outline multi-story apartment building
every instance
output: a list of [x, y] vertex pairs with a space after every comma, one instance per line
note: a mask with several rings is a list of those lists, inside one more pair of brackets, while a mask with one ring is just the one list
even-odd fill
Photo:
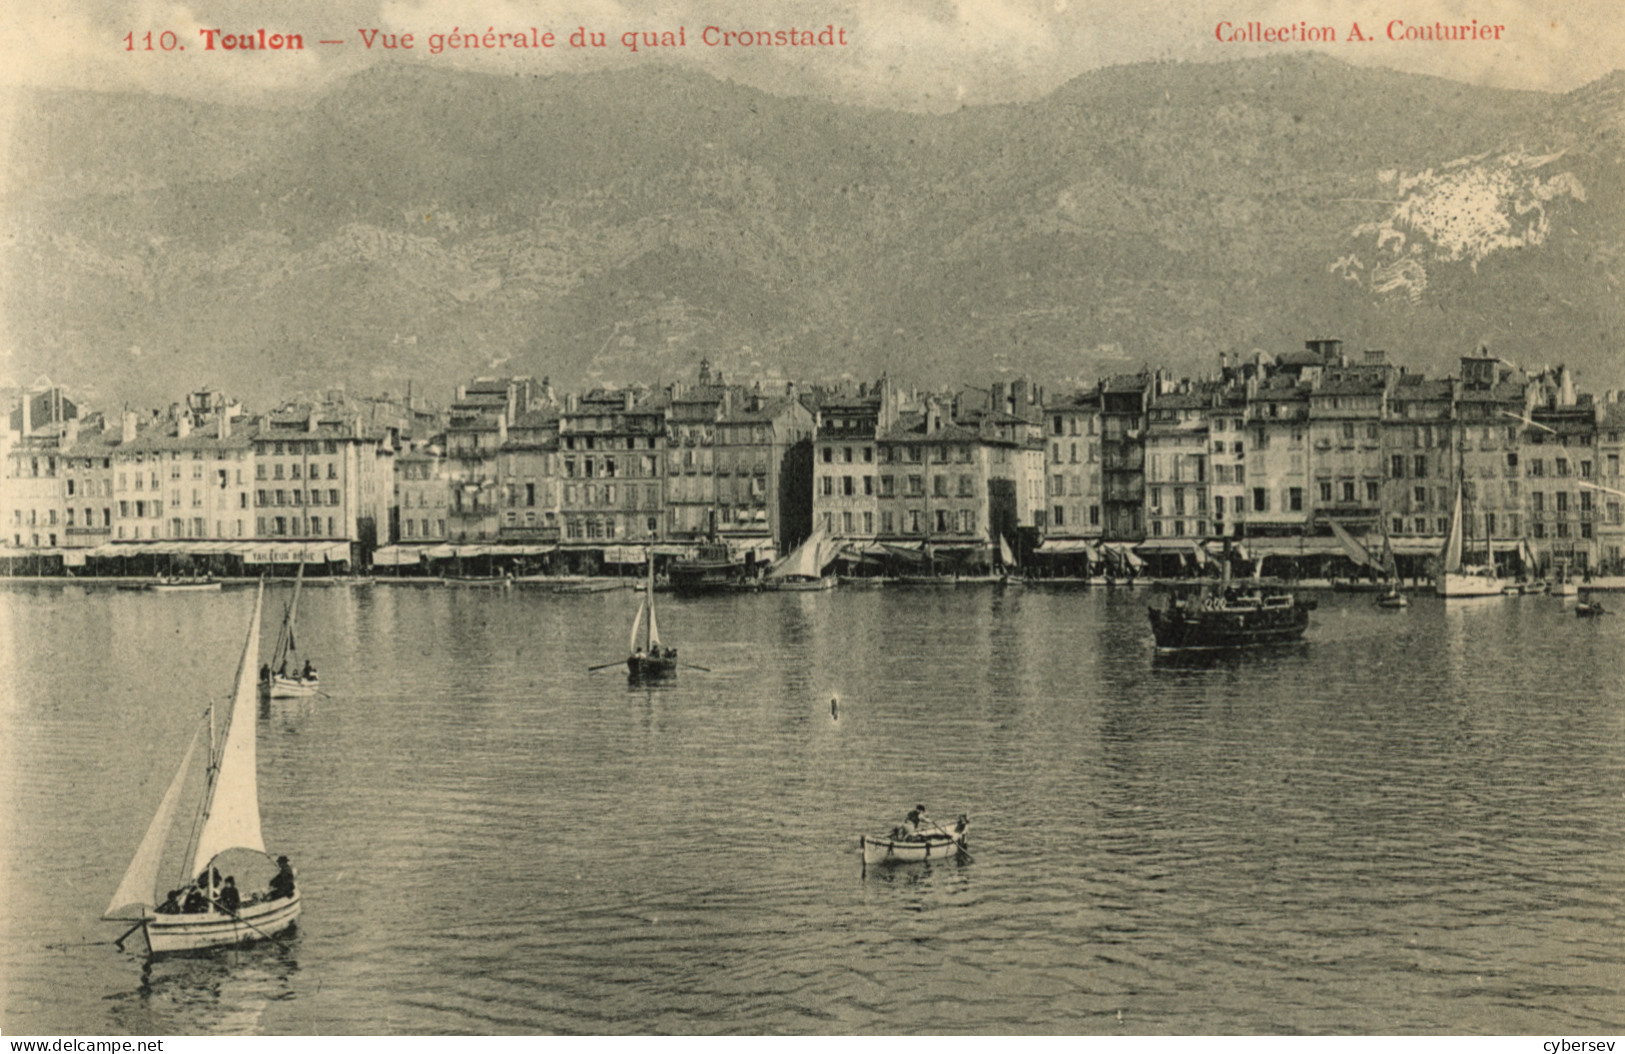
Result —
[[1308, 389], [1295, 372], [1279, 372], [1248, 380], [1247, 392], [1249, 405], [1247, 430], [1244, 439], [1247, 451], [1249, 496], [1246, 517], [1247, 537], [1304, 536], [1312, 510], [1308, 498], [1310, 482], [1309, 407]]
[[[1312, 484], [1308, 494], [1315, 533], [1330, 533], [1329, 523], [1337, 523], [1351, 533], [1380, 532], [1384, 475], [1383, 454], [1383, 422], [1387, 414], [1387, 397], [1396, 372], [1385, 365], [1382, 352], [1368, 353], [1372, 358], [1364, 365], [1348, 365], [1338, 350], [1326, 349], [1327, 360], [1308, 394]], [[1339, 343], [1327, 340], [1322, 346]]]
[[1022, 480], [1026, 473], [1025, 454], [1033, 449], [1026, 433], [1027, 422], [1001, 423], [992, 415], [985, 416], [973, 427], [950, 421], [941, 403], [931, 397], [922, 412], [904, 412], [878, 436], [878, 540], [893, 546], [919, 550], [925, 558], [969, 564], [992, 562], [998, 539], [1014, 539], [1019, 529]]
[[1144, 442], [1145, 416], [1152, 396], [1153, 380], [1148, 372], [1115, 376], [1100, 382], [1101, 408], [1102, 504], [1104, 516], [1103, 533], [1107, 539], [1138, 542], [1146, 537], [1144, 514], [1145, 508]]
[[1597, 416], [1597, 482], [1590, 488], [1594, 493], [1598, 508], [1597, 531], [1600, 569], [1602, 574], [1615, 575], [1625, 574], [1625, 498], [1625, 479], [1621, 475], [1622, 437], [1625, 433], [1625, 410], [1619, 402], [1617, 389], [1610, 389], [1596, 406]]
[[1245, 389], [1233, 383], [1227, 383], [1218, 393], [1208, 413], [1211, 468], [1209, 490], [1212, 512], [1211, 533], [1217, 538], [1242, 537], [1249, 507], [1248, 472], [1245, 432], [1248, 412]]
[[589, 566], [608, 545], [645, 544], [661, 539], [671, 524], [662, 524], [662, 489], [669, 475], [667, 459], [674, 451], [667, 434], [667, 399], [646, 389], [624, 390], [598, 389], [580, 397], [570, 396], [559, 416], [560, 501], [559, 514], [564, 546], [573, 553], [574, 566]]
[[549, 406], [519, 413], [508, 428], [506, 438], [498, 452], [498, 499], [501, 507], [498, 535], [501, 542], [534, 545], [557, 542], [561, 535], [559, 520], [561, 501], [560, 415], [557, 407]]
[[[1401, 373], [1388, 393], [1389, 407], [1382, 425], [1382, 458], [1386, 469], [1382, 504], [1389, 538], [1397, 553], [1417, 560], [1438, 549], [1447, 531], [1453, 497], [1455, 462], [1452, 437], [1454, 433], [1454, 381], [1432, 380], [1418, 374]], [[1402, 569], [1419, 575], [1421, 565], [1402, 560]], [[1509, 519], [1507, 526], [1515, 529], [1516, 523]]]
[[900, 497], [898, 473], [886, 473], [894, 493], [884, 494], [878, 449], [879, 437], [897, 429], [902, 404], [901, 393], [895, 392], [888, 378], [883, 376], [873, 389], [863, 385], [855, 397], [830, 397], [820, 401], [814, 446], [813, 481], [813, 529], [821, 529], [834, 538], [852, 542], [875, 541], [881, 534], [896, 533], [895, 512], [892, 532], [881, 525], [880, 499]]
[[1080, 392], [1051, 400], [1044, 408], [1045, 434], [1045, 461], [1047, 518], [1043, 543], [1037, 549], [1043, 555], [1053, 557], [1058, 566], [1063, 563], [1076, 564], [1079, 558], [1087, 555], [1102, 536], [1101, 393], [1097, 390]]
[[782, 396], [765, 396], [759, 389], [730, 395], [717, 422], [715, 456], [717, 515], [718, 531], [736, 552], [754, 553], [764, 559], [770, 551], [787, 552], [812, 532], [813, 440], [816, 429], [814, 416], [789, 390]]
[[353, 561], [376, 548], [388, 530], [394, 496], [394, 451], [388, 433], [366, 430], [359, 417], [327, 417], [312, 407], [291, 407], [244, 423], [245, 438], [252, 440], [254, 536], [261, 539], [319, 539], [347, 544]]
[[1149, 540], [1187, 540], [1192, 545], [1210, 535], [1210, 413], [1219, 391], [1214, 387], [1185, 383], [1175, 387], [1159, 378], [1147, 414], [1144, 457], [1146, 500], [1144, 519]]
[[395, 458], [395, 509], [396, 529], [392, 532], [395, 540], [410, 544], [432, 544], [445, 542], [448, 534], [448, 506], [451, 492], [448, 465], [440, 448], [432, 445], [419, 449], [402, 450]]
[[1599, 563], [1597, 528], [1600, 491], [1596, 487], [1598, 413], [1590, 395], [1576, 394], [1568, 368], [1560, 367], [1555, 376], [1549, 373], [1536, 380], [1528, 397], [1528, 426], [1523, 429], [1521, 452], [1530, 545], [1543, 569], [1561, 565], [1576, 573], [1591, 572]]

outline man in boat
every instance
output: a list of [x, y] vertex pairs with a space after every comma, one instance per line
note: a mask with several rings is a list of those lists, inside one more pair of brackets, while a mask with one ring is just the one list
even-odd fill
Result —
[[316, 672], [309, 659], [305, 660], [301, 678], [304, 681], [310, 681], [315, 679]]
[[235, 885], [234, 876], [227, 876], [219, 892], [217, 902], [219, 907], [227, 913], [235, 915], [241, 907], [241, 897]]
[[270, 899], [290, 898], [294, 895], [296, 874], [285, 854], [277, 858], [278, 870], [277, 874], [273, 876], [269, 883]]
[[925, 836], [920, 829], [929, 823], [926, 814], [926, 807], [922, 804], [917, 806], [906, 815], [906, 822], [909, 840], [924, 840]]

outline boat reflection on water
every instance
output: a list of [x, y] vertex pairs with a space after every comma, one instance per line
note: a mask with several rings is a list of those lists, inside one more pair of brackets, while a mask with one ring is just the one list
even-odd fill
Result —
[[1223, 648], [1180, 650], [1155, 649], [1152, 655], [1152, 665], [1155, 670], [1239, 670], [1277, 664], [1284, 655], [1305, 654], [1309, 649], [1308, 641], [1299, 638], [1276, 643], [1268, 648]]
[[129, 1034], [203, 1034], [249, 1035], [262, 1032], [262, 1014], [271, 1004], [292, 998], [299, 969], [295, 925], [275, 939], [249, 947], [214, 947], [141, 960], [138, 987], [106, 996], [115, 1030]]

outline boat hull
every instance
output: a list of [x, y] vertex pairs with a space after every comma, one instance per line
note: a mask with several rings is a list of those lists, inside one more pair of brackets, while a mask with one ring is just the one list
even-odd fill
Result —
[[640, 683], [675, 678], [677, 671], [677, 661], [674, 657], [652, 658], [645, 656], [630, 656], [627, 661], [628, 675], [630, 680]]
[[207, 582], [166, 582], [154, 583], [149, 587], [152, 592], [188, 592], [217, 591], [221, 589], [221, 583], [217, 581], [209, 581]]
[[266, 688], [269, 698], [297, 698], [310, 697], [319, 694], [320, 688], [318, 681], [281, 677], [274, 677]]
[[834, 576], [825, 576], [815, 579], [790, 579], [770, 580], [764, 583], [762, 589], [770, 591], [803, 592], [822, 591], [832, 589], [837, 585], [838, 579]]
[[1152, 608], [1148, 611], [1157, 648], [1164, 651], [1224, 650], [1290, 643], [1301, 639], [1309, 622], [1308, 607], [1295, 603], [1290, 606], [1244, 610], [1220, 609], [1216, 610]]
[[957, 840], [946, 835], [933, 834], [922, 841], [884, 837], [859, 836], [865, 865], [880, 865], [925, 862], [952, 859], [966, 851], [965, 836], [961, 835]]
[[1435, 591], [1437, 595], [1447, 598], [1463, 598], [1497, 596], [1503, 596], [1503, 584], [1499, 579], [1481, 575], [1447, 573], [1436, 578]]
[[150, 952], [155, 955], [250, 943], [272, 938], [290, 927], [300, 915], [302, 907], [301, 899], [297, 891], [294, 896], [245, 906], [235, 917], [215, 912], [196, 914], [157, 915], [146, 920], [143, 925]]

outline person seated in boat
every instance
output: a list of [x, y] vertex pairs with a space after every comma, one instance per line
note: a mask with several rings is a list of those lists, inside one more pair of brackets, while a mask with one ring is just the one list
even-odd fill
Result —
[[316, 679], [316, 671], [311, 662], [307, 659], [304, 664], [300, 680], [309, 681]]
[[906, 836], [908, 840], [924, 841], [925, 837], [922, 828], [926, 827], [929, 823], [924, 805], [918, 805], [909, 812], [905, 819]]
[[271, 879], [269, 885], [269, 900], [290, 898], [294, 895], [296, 874], [285, 854], [277, 858], [278, 872]]
[[233, 876], [227, 876], [218, 893], [217, 904], [224, 911], [229, 914], [236, 914], [241, 906], [241, 898]]
[[164, 902], [156, 908], [157, 913], [168, 914], [179, 914], [182, 910], [182, 896], [185, 890], [181, 889], [174, 889], [169, 891]]
[[268, 683], [271, 679], [271, 669], [268, 663], [262, 665], [260, 669], [259, 678], [261, 683]]
[[203, 890], [196, 886], [192, 886], [186, 892], [181, 911], [186, 914], [194, 914], [206, 912], [208, 905], [208, 899]]

